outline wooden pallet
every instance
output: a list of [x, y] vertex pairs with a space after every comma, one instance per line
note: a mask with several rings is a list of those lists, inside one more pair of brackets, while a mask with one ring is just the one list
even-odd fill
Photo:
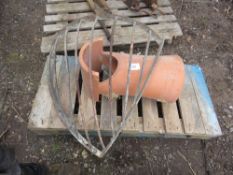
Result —
[[[47, 0], [46, 10], [45, 23], [43, 27], [44, 35], [42, 39], [41, 48], [42, 53], [48, 53], [50, 50], [52, 42], [53, 41], [55, 32], [59, 31], [69, 23], [74, 20], [88, 15], [93, 14], [89, 9], [88, 3], [83, 0]], [[127, 7], [122, 1], [112, 0], [108, 0], [107, 2], [109, 6], [112, 10], [114, 14], [116, 14], [128, 17], [133, 18], [138, 21], [147, 25], [153, 30], [168, 41], [172, 42], [173, 37], [181, 36], [182, 32], [180, 26], [177, 22], [177, 20], [173, 13], [169, 0], [158, 0], [158, 2], [160, 9], [164, 14], [162, 15], [158, 14], [157, 18], [140, 13], [131, 11]], [[132, 26], [122, 21], [117, 29], [117, 35], [114, 42], [115, 45], [130, 44], [130, 34]], [[92, 24], [88, 23], [81, 27], [80, 37], [79, 40], [80, 43], [79, 47], [88, 40]], [[145, 35], [146, 33], [142, 32], [138, 27], [135, 32], [137, 37], [135, 40], [135, 43], [142, 43], [146, 42], [147, 38]], [[75, 32], [69, 32], [67, 41], [68, 43], [68, 50], [73, 50], [75, 46]], [[104, 36], [103, 32], [100, 28], [95, 30], [95, 36]], [[63, 51], [63, 42], [58, 43], [57, 51]], [[106, 26], [110, 28], [110, 24], [107, 23]], [[147, 8], [141, 6], [145, 9]]]
[[[197, 66], [186, 65], [186, 77], [184, 89], [177, 103], [159, 103], [154, 100], [143, 98], [135, 109], [126, 126], [122, 131], [123, 135], [136, 136], [146, 136], [150, 137], [154, 136], [177, 137], [185, 137], [206, 139], [218, 136], [222, 134], [211, 100], [201, 69]], [[47, 78], [48, 76], [48, 62], [47, 62], [43, 73], [40, 86], [36, 95], [29, 119], [28, 128], [40, 134], [60, 134], [68, 131], [61, 122], [57, 115], [52, 103], [48, 88]], [[67, 85], [68, 78], [63, 56], [59, 56], [57, 64], [58, 76], [58, 83], [60, 88], [62, 101], [66, 110], [68, 102]], [[111, 135], [110, 122], [106, 117], [109, 113], [108, 109], [109, 109], [106, 98], [102, 97], [101, 102], [95, 106], [97, 106], [97, 113], [100, 118], [100, 126], [103, 133], [107, 135]], [[93, 117], [90, 117], [91, 101], [85, 95], [85, 93], [81, 93], [81, 98], [85, 99], [83, 104], [78, 108], [86, 110], [85, 120], [90, 121], [88, 127], [94, 134], [96, 129], [93, 121], [89, 120]], [[74, 57], [69, 57], [70, 68], [71, 72], [71, 82], [72, 105], [75, 109], [76, 85], [76, 81], [74, 67]], [[124, 100], [117, 99], [113, 103], [114, 108], [112, 111], [117, 122], [121, 122], [121, 117], [119, 113], [119, 106]], [[74, 118], [81, 131], [84, 129], [80, 122], [80, 118], [78, 114], [74, 114]], [[133, 102], [131, 98], [129, 100], [129, 105]], [[78, 113], [77, 111], [73, 113]]]

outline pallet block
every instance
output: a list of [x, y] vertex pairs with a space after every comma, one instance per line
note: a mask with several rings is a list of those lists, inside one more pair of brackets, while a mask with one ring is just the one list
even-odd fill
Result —
[[[186, 75], [184, 88], [180, 97], [176, 103], [160, 103], [156, 101], [145, 98], [141, 99], [139, 104], [134, 110], [125, 127], [122, 132], [123, 135], [129, 136], [152, 137], [156, 137], [160, 136], [164, 137], [187, 138], [193, 138], [208, 139], [222, 135], [221, 129], [219, 125], [202, 71], [199, 66], [193, 65], [185, 65]], [[67, 129], [64, 127], [56, 113], [49, 93], [47, 77], [48, 77], [48, 60], [47, 62], [42, 77], [40, 85], [34, 101], [31, 113], [29, 119], [28, 128], [38, 134], [59, 134], [68, 133]], [[100, 102], [96, 106], [98, 116], [100, 119], [100, 124], [101, 132], [106, 135], [111, 135], [112, 131], [111, 132], [110, 120], [107, 116], [109, 115], [109, 108], [106, 97], [102, 97]], [[58, 76], [58, 85], [60, 81], [61, 89], [60, 87], [62, 103], [66, 109], [68, 99], [67, 90], [67, 86], [63, 86], [68, 79], [67, 71], [65, 65], [65, 61], [63, 56], [58, 56], [57, 66]], [[78, 107], [86, 110], [85, 120], [89, 122], [88, 128], [92, 134], [96, 134], [96, 129], [94, 121], [90, 120], [92, 115], [91, 100], [87, 98], [85, 94], [81, 90], [81, 98], [85, 99], [83, 104]], [[75, 57], [68, 57], [70, 68], [72, 103], [72, 107], [75, 108], [76, 86], [75, 61]], [[124, 101], [124, 97], [120, 98], [113, 100], [113, 108], [112, 113], [116, 122], [121, 122], [122, 118], [119, 113], [119, 107]], [[76, 111], [73, 116], [76, 124], [82, 133], [84, 129], [78, 112]], [[132, 104], [132, 98], [129, 98], [129, 105]]]
[[[45, 20], [45, 23], [43, 27], [44, 35], [42, 39], [41, 48], [42, 53], [49, 53], [52, 43], [54, 39], [54, 34], [58, 31], [62, 29], [69, 23], [76, 19], [93, 14], [90, 10], [88, 5], [86, 1], [80, 0], [47, 0]], [[168, 42], [172, 42], [173, 37], [182, 36], [183, 34], [181, 29], [174, 14], [169, 0], [158, 0], [158, 4], [160, 9], [163, 13], [156, 16], [145, 15], [145, 14], [129, 10], [127, 6], [121, 1], [113, 0], [106, 1], [114, 14], [128, 17], [136, 20], [148, 26], [160, 36], [167, 40]], [[119, 45], [130, 44], [130, 34], [132, 30], [132, 25], [125, 22], [121, 22], [117, 24], [117, 30], [114, 45]], [[90, 32], [92, 25], [89, 21], [80, 27], [79, 42], [79, 48], [88, 40], [90, 36]], [[135, 36], [138, 36], [135, 39], [135, 43], [146, 43], [147, 41], [146, 33], [137, 27], [135, 31]], [[68, 32], [67, 41], [67, 50], [74, 50], [75, 46], [75, 40], [76, 32]], [[105, 35], [98, 23], [96, 25], [95, 36], [98, 37]], [[63, 41], [58, 43], [57, 51], [63, 51]], [[110, 29], [111, 24], [106, 22], [106, 26]], [[145, 10], [150, 10], [142, 6], [140, 6]], [[110, 43], [106, 42], [106, 46]]]

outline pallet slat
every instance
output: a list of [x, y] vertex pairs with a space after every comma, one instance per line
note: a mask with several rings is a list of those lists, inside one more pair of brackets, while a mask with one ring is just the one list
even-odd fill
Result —
[[162, 106], [164, 118], [166, 132], [172, 133], [175, 134], [182, 134], [183, 132], [181, 121], [180, 121], [178, 112], [177, 108], [176, 103], [162, 103]]
[[187, 68], [189, 71], [191, 81], [194, 88], [195, 93], [197, 98], [197, 102], [201, 112], [202, 119], [206, 132], [207, 135], [219, 136], [222, 135], [221, 129], [219, 125], [217, 116], [215, 112], [211, 98], [204, 78], [203, 73], [200, 67], [196, 66], [190, 67], [192, 66], [188, 66]]
[[[45, 22], [47, 23], [63, 21], [70, 21], [83, 17], [95, 14], [92, 12], [83, 12], [83, 13], [65, 14], [47, 15], [45, 17]], [[138, 12], [137, 12], [126, 9], [122, 9], [124, 10], [113, 10], [113, 13], [117, 15], [119, 15], [131, 17], [136, 17], [144, 16], [146, 15]], [[171, 7], [162, 7], [158, 8], [164, 13], [164, 15], [173, 13], [173, 11]], [[155, 18], [157, 17], [153, 17], [151, 18]], [[161, 15], [157, 16], [160, 17], [160, 16]], [[136, 19], [138, 18], [134, 18]]]
[[[163, 23], [165, 24], [155, 25], [149, 25], [155, 32], [156, 33], [165, 39], [170, 40], [175, 36], [181, 36], [182, 32], [179, 25], [176, 23]], [[130, 40], [131, 27], [124, 27], [118, 29], [116, 34], [114, 44], [116, 45], [120, 45], [129, 44]], [[54, 35], [46, 37], [44, 37], [42, 39], [41, 51], [44, 53], [48, 53], [50, 50], [52, 43], [54, 39]], [[145, 42], [145, 38], [147, 38], [147, 33], [138, 27], [136, 30], [135, 28], [135, 35], [139, 37], [135, 37], [135, 43], [141, 43]], [[67, 36], [67, 50], [71, 50], [75, 48], [75, 44], [76, 32], [69, 32]], [[90, 39], [90, 32], [88, 31], [80, 31], [79, 37], [80, 35], [79, 42], [80, 40], [78, 47], [80, 48], [84, 43]], [[103, 37], [103, 39], [105, 35], [102, 30], [95, 30], [95, 36], [98, 37]], [[61, 51], [64, 49], [63, 44], [65, 42], [59, 42], [57, 46], [57, 51]], [[105, 47], [109, 44], [105, 39]], [[161, 41], [156, 41], [159, 42]]]
[[[101, 103], [101, 113], [100, 124], [100, 128], [103, 130], [111, 130], [111, 126], [110, 109], [110, 104], [108, 103], [109, 101], [107, 98], [107, 97], [102, 96]], [[112, 112], [111, 110], [112, 116], [112, 121], [114, 126], [116, 126], [117, 118], [117, 113], [116, 109], [117, 109], [116, 99], [113, 99], [112, 102]]]
[[[87, 2], [80, 2], [66, 3], [69, 1], [64, 1], [64, 3], [51, 4], [47, 4], [46, 7], [46, 11], [48, 14], [55, 13], [73, 12], [86, 12], [90, 11], [90, 8]], [[108, 0], [107, 2], [108, 6], [112, 9], [121, 9], [128, 8], [127, 6], [124, 2], [120, 1], [112, 0]], [[167, 0], [160, 0], [158, 3], [160, 7], [165, 6], [169, 6], [170, 4], [171, 3]], [[144, 8], [145, 6], [145, 4], [142, 4], [141, 3], [140, 8]]]
[[[173, 15], [164, 15], [162, 16], [158, 16], [158, 18], [153, 17], [149, 16], [145, 17], [141, 17], [137, 18], [137, 21], [143, 23], [148, 24], [152, 24], [160, 22], [174, 22], [176, 21], [176, 17]], [[64, 28], [67, 24], [66, 22], [61, 22], [54, 24], [50, 24], [44, 25], [44, 29], [43, 27], [44, 32], [49, 33], [58, 31]], [[93, 25], [92, 22], [87, 22], [82, 25], [81, 24], [80, 30], [89, 29], [91, 29], [92, 25]], [[121, 21], [116, 24], [122, 26], [127, 26], [131, 25], [130, 23]], [[110, 27], [112, 24], [112, 22], [110, 21], [108, 21], [105, 23], [106, 27]], [[101, 27], [99, 23], [97, 23], [95, 27], [98, 28], [100, 28]]]
[[[124, 130], [129, 131], [136, 130], [140, 130], [139, 120], [138, 111], [138, 107], [136, 106], [133, 110], [125, 126]], [[134, 97], [129, 97], [128, 100], [127, 107], [126, 111], [128, 112], [133, 104], [133, 101]], [[125, 102], [125, 97], [123, 97], [122, 102], [122, 106], [124, 106]]]
[[[70, 75], [70, 77], [68, 73], [67, 75], [66, 62], [65, 60], [62, 56], [59, 60], [57, 76], [57, 81], [60, 92], [59, 94], [64, 110], [67, 114], [72, 114], [75, 103], [76, 95], [76, 84], [78, 84], [74, 81], [70, 81], [71, 83], [70, 87], [71, 89], [69, 94], [69, 91], [66, 89], [69, 89], [69, 78], [71, 79], [75, 79], [76, 75], [76, 73], [75, 71], [71, 71]], [[58, 117], [54, 117], [57, 116], [57, 113], [55, 109], [54, 105], [52, 105], [50, 116], [52, 116], [49, 122], [59, 126], [63, 125]], [[76, 70], [75, 69], [75, 61], [74, 59], [70, 61], [68, 61], [70, 70]], [[48, 124], [51, 125], [53, 124]]]
[[[48, 3], [65, 2], [83, 2], [86, 0], [47, 0]], [[165, 4], [168, 5], [171, 3], [167, 0], [158, 0], [158, 5], [160, 5], [160, 6]], [[121, 0], [116, 0], [118, 2]], [[108, 1], [110, 0], [106, 0]]]
[[47, 0], [48, 3], [55, 3], [58, 2], [56, 3], [63, 2], [82, 2], [86, 0]]
[[[48, 69], [49, 63], [47, 59], [45, 66], [40, 83], [40, 84], [36, 97], [36, 101], [34, 102], [30, 116], [30, 118], [33, 120], [29, 120], [29, 124], [32, 128], [40, 126], [40, 127], [55, 130], [59, 128], [64, 128], [64, 126], [58, 117], [53, 105], [52, 99], [51, 99], [48, 85], [48, 81], [49, 71]], [[57, 56], [57, 60], [56, 66], [58, 81], [59, 87], [61, 87], [63, 93], [60, 94], [62, 99], [66, 101], [62, 103], [66, 106], [65, 110], [67, 110], [67, 101], [65, 98], [64, 93], [66, 93], [67, 92], [63, 90], [67, 88], [63, 85], [66, 85], [68, 76], [67, 75], [67, 71], [66, 73], [64, 67], [65, 69], [64, 57], [62, 56]], [[75, 65], [74, 61], [75, 59], [69, 57], [69, 63], [71, 70], [71, 79], [73, 79], [75, 75], [73, 69], [74, 71], [74, 65]], [[76, 84], [73, 83], [75, 82], [71, 82], [73, 86], [72, 94], [74, 98], [75, 96], [76, 91], [75, 93]], [[64, 83], [64, 84], [60, 82], [62, 78]], [[74, 99], [71, 100], [74, 101]]]
[[[46, 11], [48, 14], [55, 13], [73, 12], [86, 12], [90, 11], [90, 8], [87, 2], [79, 2], [77, 3], [67, 3], [51, 4], [47, 4], [46, 7]], [[126, 8], [126, 6], [123, 2], [111, 1], [110, 3], [110, 0], [108, 4], [111, 9]]]
[[85, 93], [81, 93], [81, 102], [82, 102], [80, 106], [79, 107], [79, 112], [80, 110], [79, 117], [81, 117], [81, 120], [83, 120], [83, 126], [89, 129], [95, 129], [96, 125], [94, 117], [95, 104], [93, 104], [91, 98], [86, 94], [88, 94], [87, 90], [89, 90], [83, 86], [82, 89], [83, 92], [87, 92]]
[[182, 119], [184, 123], [184, 127], [185, 133], [190, 134], [194, 133], [197, 134], [201, 134], [205, 133], [205, 128], [204, 128], [200, 110], [198, 105], [196, 95], [191, 81], [189, 75], [190, 77], [190, 70], [189, 72], [187, 67], [186, 69], [185, 85], [179, 101], [182, 117]]
[[162, 118], [159, 118], [158, 112], [157, 103], [156, 101], [145, 98], [142, 99], [143, 109], [143, 124], [144, 128], [143, 128], [145, 132], [152, 132], [157, 131], [159, 135], [160, 134], [164, 133], [164, 122]]

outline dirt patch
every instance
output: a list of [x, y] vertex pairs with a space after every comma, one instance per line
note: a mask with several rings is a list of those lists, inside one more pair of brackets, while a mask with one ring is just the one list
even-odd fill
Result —
[[[172, 5], [184, 33], [183, 37], [175, 39], [171, 45], [166, 45], [163, 52], [169, 54], [176, 53], [183, 57], [187, 64], [197, 64], [201, 66], [205, 73], [207, 82], [221, 126], [224, 136], [204, 142], [199, 140], [163, 139], [119, 138], [105, 158], [100, 160], [86, 152], [83, 147], [70, 136], [38, 136], [27, 130], [27, 123], [33, 99], [37, 90], [40, 79], [43, 69], [45, 58], [40, 52], [40, 46], [45, 6], [45, 0], [38, 1], [24, 0], [0, 0], [0, 7], [0, 94], [2, 99], [5, 95], [6, 99], [3, 106], [0, 121], [0, 132], [4, 131], [9, 126], [9, 132], [1, 139], [2, 143], [15, 147], [17, 158], [21, 161], [28, 162], [32, 161], [37, 162], [46, 162], [47, 164], [60, 163], [71, 163], [76, 164], [81, 174], [193, 174], [190, 165], [197, 174], [233, 174], [233, 78], [233, 6], [231, 1], [207, 2], [184, 2], [182, 7], [182, 1], [174, 1]], [[186, 160], [181, 156], [182, 154]]]

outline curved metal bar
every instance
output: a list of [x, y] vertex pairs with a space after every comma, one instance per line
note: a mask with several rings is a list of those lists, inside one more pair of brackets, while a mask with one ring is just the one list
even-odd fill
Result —
[[131, 69], [132, 58], [134, 46], [134, 38], [135, 30], [136, 22], [134, 22], [133, 25], [131, 35], [131, 41], [129, 53], [130, 53], [129, 60], [128, 71], [127, 75], [126, 90], [125, 98], [124, 102], [123, 113], [123, 119], [124, 121], [127, 111], [127, 107], [129, 92], [130, 77]]
[[71, 91], [71, 87], [70, 74], [70, 70], [68, 58], [67, 47], [67, 35], [69, 31], [69, 28], [66, 28], [64, 36], [64, 53], [67, 70], [68, 76], [68, 81], [69, 97], [69, 105], [67, 106], [71, 107], [69, 109], [69, 113], [71, 117], [72, 115], [72, 104]]
[[[77, 28], [76, 34], [75, 51], [75, 56], [76, 66], [76, 70], [77, 80], [76, 78], [77, 86], [77, 92], [79, 104], [81, 106], [82, 104], [80, 92], [79, 82], [80, 72], [81, 71], [79, 63], [78, 54], [78, 43], [80, 28], [83, 21], [81, 19], [80, 21]], [[91, 139], [90, 139], [86, 124], [84, 115], [82, 110], [80, 110], [79, 113], [79, 115], [81, 118], [82, 125], [85, 125], [84, 128], [86, 138], [88, 142], [88, 144], [91, 144]]]
[[[151, 40], [151, 32], [149, 29], [148, 34], [147, 42], [146, 47], [146, 48], [143, 61], [142, 67], [140, 72], [139, 83], [137, 87], [136, 93], [135, 94], [139, 93], [142, 81], [143, 74], [144, 70], [145, 63], [147, 58], [150, 44]], [[134, 96], [134, 103], [136, 99], [136, 96]]]
[[[49, 69], [48, 84], [51, 97], [53, 101], [54, 106], [57, 111], [59, 117], [63, 123], [69, 130], [76, 139], [87, 149], [94, 154], [99, 157], [101, 157], [102, 153], [101, 151], [94, 146], [90, 144], [88, 144], [87, 140], [79, 133], [75, 125], [73, 124], [75, 123], [72, 117], [70, 117], [64, 112], [64, 108], [62, 106], [60, 97], [57, 90], [55, 90], [58, 86], [57, 81], [54, 82], [56, 83], [51, 83], [53, 82], [56, 75], [55, 69], [52, 68], [55, 66], [56, 66], [56, 54], [55, 52], [56, 48], [56, 44], [58, 40], [59, 34], [57, 34], [57, 36], [53, 43], [54, 44], [52, 48], [51, 49], [49, 56]], [[55, 61], [53, 62], [51, 62], [51, 61], [53, 57]]]
[[92, 106], [94, 115], [95, 122], [97, 127], [96, 130], [97, 128], [97, 134], [101, 144], [101, 145], [104, 150], [105, 146], [101, 135], [99, 123], [96, 113], [94, 98], [93, 93], [93, 87], [92, 70], [92, 52], [93, 46], [94, 32], [95, 26], [98, 21], [98, 17], [96, 17], [92, 27], [90, 42], [91, 44], [89, 50], [89, 57], [88, 61], [89, 65], [88, 64], [89, 68], [89, 80], [90, 86], [88, 87], [90, 94], [92, 98], [91, 97], [92, 102]]
[[115, 17], [113, 23], [112, 28], [110, 42], [110, 55], [109, 60], [110, 64], [109, 75], [109, 85], [110, 89], [109, 94], [110, 112], [110, 119], [112, 132], [113, 138], [115, 134], [115, 129], [112, 113], [112, 99], [113, 101], [112, 93], [112, 75], [111, 77], [112, 73], [112, 55], [113, 49], [114, 37], [116, 25], [116, 19]]

